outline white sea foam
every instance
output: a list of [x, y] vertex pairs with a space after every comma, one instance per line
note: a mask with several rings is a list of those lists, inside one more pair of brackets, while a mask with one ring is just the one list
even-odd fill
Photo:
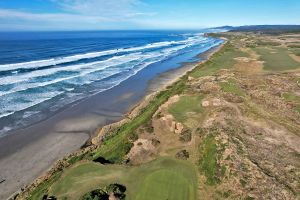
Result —
[[[103, 63], [104, 64], [113, 61], [118, 60], [122, 60], [123, 58], [125, 63], [131, 60], [133, 56], [137, 55], [139, 54], [132, 54], [132, 56], [115, 56], [106, 60], [88, 63], [72, 65], [67, 66], [63, 67], [58, 67], [34, 71], [28, 73], [15, 75], [11, 76], [7, 76], [0, 79], [0, 85], [5, 85], [19, 83], [26, 81], [31, 80], [35, 78], [52, 75], [58, 72], [70, 72], [75, 71], [92, 68], [96, 66], [99, 70], [104, 69]], [[102, 66], [102, 68], [99, 67]], [[111, 65], [107, 66], [108, 67]]]
[[[57, 78], [50, 81], [40, 82], [27, 82], [21, 83], [23, 84], [18, 84], [13, 88], [8, 91], [6, 91], [0, 92], [0, 97], [6, 95], [13, 93], [22, 91], [33, 88], [42, 87], [43, 87], [60, 82], [79, 77], [84, 76], [90, 73], [103, 70], [112, 66], [120, 65], [129, 62], [139, 59], [141, 57], [137, 55], [139, 54], [133, 54], [135, 55], [128, 56], [124, 56], [114, 57], [110, 59], [103, 61], [96, 62], [92, 63], [70, 66], [67, 71], [78, 70], [81, 72], [77, 75], [68, 76], [63, 78]], [[49, 75], [49, 73], [55, 73], [59, 71], [60, 69], [56, 70], [52, 69], [48, 69], [47, 72], [43, 72], [43, 70], [39, 71], [36, 71], [32, 77], [30, 77], [30, 78]], [[21, 80], [26, 81], [28, 76], [23, 75], [27, 77], [22, 77], [17, 78], [13, 77], [10, 83], [14, 82], [15, 83], [20, 83]], [[1, 84], [3, 80], [0, 80]]]
[[[31, 72], [11, 75], [0, 79], [0, 85], [4, 85], [15, 84], [15, 86], [8, 91], [0, 91], [0, 96], [5, 102], [0, 103], [0, 118], [11, 115], [18, 111], [24, 110], [31, 107], [53, 98], [66, 92], [68, 93], [68, 90], [52, 92], [45, 88], [45, 90], [41, 91], [35, 90], [35, 93], [28, 92], [25, 97], [25, 101], [20, 103], [9, 104], [9, 99], [15, 101], [19, 94], [14, 94], [14, 93], [27, 90], [33, 88], [44, 87], [55, 84], [60, 82], [64, 82], [78, 85], [87, 84], [107, 78], [120, 73], [121, 76], [114, 78], [107, 83], [107, 87], [97, 92], [101, 92], [113, 88], [151, 64], [161, 61], [168, 57], [185, 48], [194, 45], [200, 44], [209, 39], [200, 36], [190, 37], [185, 40], [174, 42], [163, 42], [150, 44], [142, 47], [136, 47], [128, 49], [108, 50], [105, 55], [109, 52], [112, 54], [117, 51], [130, 52], [129, 54], [121, 56], [114, 56], [106, 60], [73, 65], [57, 66], [52, 68], [36, 70]], [[43, 66], [43, 61], [35, 61], [37, 63], [29, 62], [29, 65], [20, 63], [13, 66], [16, 69], [26, 67], [24, 68], [38, 67]], [[92, 53], [79, 55], [76, 59], [94, 58], [105, 53], [103, 52]], [[65, 71], [68, 72], [78, 72], [78, 74], [74, 73], [63, 75], [63, 77], [56, 75], [56, 73]], [[53, 74], [53, 79], [42, 82], [37, 78], [44, 77], [51, 77]], [[61, 59], [70, 60], [75, 58], [74, 56], [70, 56]], [[145, 49], [153, 49], [154, 51], [141, 52]], [[0, 66], [0, 71], [5, 69], [4, 65]], [[54, 59], [50, 59], [54, 62], [59, 63]], [[160, 47], [170, 47], [161, 49]], [[1, 97], [4, 95], [8, 95], [9, 96]], [[124, 70], [124, 75], [121, 75]]]
[[31, 107], [43, 102], [50, 99], [63, 93], [64, 92], [57, 92], [59, 91], [53, 92], [49, 92], [48, 90], [48, 92], [36, 94], [35, 98], [32, 98], [32, 100], [27, 102], [21, 102], [2, 105], [0, 104], [1, 113], [0, 114], [0, 118], [8, 116], [14, 114], [14, 113], [19, 111], [24, 110]]
[[[182, 45], [174, 47], [165, 49], [160, 52], [148, 52], [147, 54], [135, 53], [129, 54], [125, 56], [116, 56], [106, 60], [102, 61], [95, 62], [82, 64], [72, 65], [64, 67], [47, 69], [35, 71], [28, 73], [18, 75], [3, 77], [5, 78], [0, 79], [0, 85], [12, 84], [19, 83], [8, 91], [0, 91], [0, 97], [6, 95], [22, 91], [33, 88], [42, 87], [68, 80], [84, 76], [88, 74], [104, 70], [110, 67], [121, 65], [126, 63], [134, 61], [139, 60], [140, 62], [146, 59], [162, 56], [166, 57], [177, 51], [178, 51], [187, 47], [187, 45]], [[57, 78], [50, 81], [40, 82], [28, 82], [28, 80], [32, 80], [39, 77], [44, 76], [48, 76], [61, 71], [78, 71], [79, 74], [65, 77], [61, 78], [57, 77]], [[85, 81], [85, 85], [89, 83], [88, 81]], [[113, 75], [112, 73], [108, 75]], [[107, 76], [102, 77], [106, 78]]]
[[[145, 45], [145, 46], [136, 47], [128, 48], [124, 48], [108, 50], [104, 51], [87, 53], [64, 57], [41, 60], [26, 62], [0, 65], [0, 71], [4, 71], [22, 69], [31, 69], [49, 66], [57, 65], [65, 63], [73, 62], [78, 61], [84, 59], [88, 59], [95, 58], [107, 55], [110, 55], [118, 53], [124, 53], [138, 51], [149, 49], [166, 47], [169, 46], [178, 44], [184, 44], [193, 40], [192, 36], [186, 40], [177, 41], [159, 42]], [[196, 38], [200, 39], [199, 37]]]

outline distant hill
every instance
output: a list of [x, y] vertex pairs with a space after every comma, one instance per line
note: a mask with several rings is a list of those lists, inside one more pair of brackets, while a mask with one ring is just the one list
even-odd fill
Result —
[[285, 33], [300, 33], [300, 25], [251, 25], [249, 26], [240, 26], [236, 27], [232, 26], [227, 26], [217, 27], [219, 28], [226, 29], [230, 31], [231, 32], [252, 32], [266, 34], [270, 34], [274, 35]]

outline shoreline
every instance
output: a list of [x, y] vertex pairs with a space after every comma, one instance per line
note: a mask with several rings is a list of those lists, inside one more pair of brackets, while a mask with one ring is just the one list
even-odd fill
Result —
[[[173, 83], [189, 71], [205, 61], [183, 64], [179, 67], [175, 69], [168, 70], [160, 74], [153, 79], [146, 83], [147, 85], [147, 89], [142, 97], [134, 98], [131, 93], [125, 93], [115, 100], [114, 104], [116, 105], [122, 103], [120, 102], [125, 102], [126, 106], [123, 106], [122, 112], [117, 112], [118, 108], [111, 110], [101, 110], [101, 113], [98, 113], [93, 116], [89, 118], [83, 119], [75, 119], [75, 125], [72, 125], [73, 121], [62, 122], [54, 128], [61, 130], [57, 133], [61, 136], [59, 138], [57, 134], [49, 134], [43, 135], [47, 138], [38, 139], [52, 145], [53, 145], [53, 149], [48, 149], [48, 154], [53, 154], [53, 150], [55, 149], [59, 151], [59, 148], [55, 142], [65, 141], [62, 145], [65, 149], [69, 149], [68, 153], [63, 155], [63, 152], [55, 152], [59, 155], [62, 155], [58, 160], [54, 158], [49, 162], [44, 165], [45, 170], [40, 170], [37, 174], [36, 172], [38, 178], [34, 178], [35, 181], [26, 181], [31, 185], [33, 185], [29, 183], [35, 182], [42, 179], [41, 177], [45, 177], [54, 166], [63, 159], [72, 155], [77, 152], [82, 151], [82, 147], [86, 147], [93, 138], [103, 127], [109, 125], [114, 122], [118, 122], [123, 119], [140, 105], [144, 103], [147, 96], [155, 95], [155, 92], [149, 88], [158, 88], [156, 92], [163, 90], [164, 88]], [[94, 133], [90, 131], [85, 130], [84, 126], [80, 128], [81, 124], [86, 124], [87, 127], [90, 120], [98, 121], [99, 119], [104, 124], [99, 126], [95, 129]], [[224, 43], [207, 51], [202, 54], [206, 54], [206, 52], [213, 51], [212, 54], [220, 49], [224, 44]], [[21, 151], [33, 154], [34, 152], [22, 149], [18, 150]], [[23, 183], [21, 188], [27, 188], [28, 184]], [[51, 136], [56, 139], [51, 143]], [[66, 136], [72, 132], [72, 140], [70, 136]], [[74, 140], [78, 141], [82, 141], [80, 145]], [[35, 163], [34, 161], [31, 165], [31, 167], [34, 167]], [[14, 193], [11, 197], [19, 193], [21, 191]], [[21, 158], [15, 157], [13, 159], [17, 160]], [[36, 147], [35, 150], [42, 147], [43, 146]], [[0, 160], [0, 164], [3, 163], [3, 159]], [[159, 83], [159, 88], [156, 84]], [[101, 115], [103, 117], [98, 117]], [[78, 124], [80, 126], [75, 126]], [[71, 125], [73, 127], [68, 127]], [[1, 165], [2, 169], [4, 167]], [[209, 59], [209, 56], [206, 58]], [[69, 138], [67, 141], [66, 138]], [[127, 108], [123, 108], [127, 106]]]

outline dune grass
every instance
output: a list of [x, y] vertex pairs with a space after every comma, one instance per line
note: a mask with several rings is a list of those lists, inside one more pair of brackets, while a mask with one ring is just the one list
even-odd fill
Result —
[[234, 94], [238, 96], [244, 96], [245, 94], [237, 84], [235, 80], [233, 79], [228, 79], [228, 81], [226, 82], [222, 82], [220, 83], [221, 89], [224, 92], [226, 92]]
[[112, 183], [119, 183], [125, 185], [127, 189], [127, 199], [138, 200], [145, 200], [149, 199], [164, 200], [166, 199], [179, 200], [185, 199], [190, 200], [196, 199], [197, 187], [197, 179], [195, 167], [191, 163], [184, 161], [176, 160], [172, 158], [164, 157], [140, 166], [138, 166], [108, 165], [102, 165], [92, 162], [84, 163], [74, 166], [66, 171], [59, 180], [55, 182], [50, 191], [50, 195], [54, 195], [59, 199], [78, 199], [87, 192]]
[[170, 114], [172, 114], [177, 121], [181, 122], [185, 122], [189, 116], [188, 115], [189, 112], [192, 112], [199, 113], [203, 111], [202, 104], [203, 95], [197, 95], [193, 96], [182, 96], [179, 101], [170, 106], [168, 110]]
[[270, 71], [281, 71], [295, 69], [299, 67], [300, 67], [300, 63], [297, 62], [289, 56], [289, 52], [287, 48], [278, 47], [268, 48], [260, 47], [262, 48], [255, 48], [256, 53], [261, 56], [259, 60], [264, 61], [264, 69]]

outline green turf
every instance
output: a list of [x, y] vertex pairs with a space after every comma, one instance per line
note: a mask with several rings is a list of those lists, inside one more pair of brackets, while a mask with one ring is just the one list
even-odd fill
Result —
[[169, 199], [176, 200], [183, 200], [181, 199], [190, 200], [195, 199], [194, 192], [194, 188], [189, 184], [189, 180], [184, 176], [173, 171], [167, 170], [161, 170], [150, 174], [147, 176], [144, 182], [140, 191], [138, 191], [136, 198], [138, 200], [154, 200], [152, 199], [161, 200]]
[[289, 56], [289, 50], [285, 48], [279, 47], [267, 48], [262, 47], [258, 48], [255, 48], [255, 50], [260, 57], [261, 61], [264, 61], [264, 69], [270, 71], [281, 71], [295, 69], [299, 67], [300, 67], [300, 63], [296, 62], [294, 59]]
[[196, 199], [197, 189], [197, 176], [196, 171], [193, 165], [186, 161], [177, 160], [170, 158], [164, 157], [143, 165], [139, 166], [103, 165], [91, 162], [72, 167], [65, 172], [59, 180], [54, 183], [50, 190], [50, 194], [55, 196], [59, 199], [78, 199], [87, 192], [112, 183], [119, 183], [125, 185], [127, 189], [126, 193], [127, 199], [134, 200], [145, 200], [150, 199], [163, 200], [167, 199], [178, 200], [186, 199], [187, 200], [192, 200]]
[[244, 92], [241, 89], [237, 84], [235, 80], [234, 79], [230, 79], [226, 82], [221, 82], [220, 84], [222, 91], [234, 94], [238, 96], [244, 96]]
[[203, 108], [202, 107], [202, 103], [203, 95], [198, 95], [194, 96], [182, 96], [179, 101], [170, 106], [168, 112], [173, 115], [177, 121], [178, 120], [180, 122], [185, 122], [188, 117], [189, 117], [188, 114], [190, 112], [194, 112], [198, 113], [202, 112]]
[[213, 56], [212, 57], [211, 59], [195, 68], [191, 74], [190, 75], [197, 78], [198, 77], [206, 76], [214, 74], [216, 72], [221, 69], [228, 69], [233, 67], [236, 62], [236, 60], [234, 60], [234, 58], [247, 56], [247, 54], [243, 52], [238, 49], [233, 45], [229, 43], [226, 43], [223, 48]]

